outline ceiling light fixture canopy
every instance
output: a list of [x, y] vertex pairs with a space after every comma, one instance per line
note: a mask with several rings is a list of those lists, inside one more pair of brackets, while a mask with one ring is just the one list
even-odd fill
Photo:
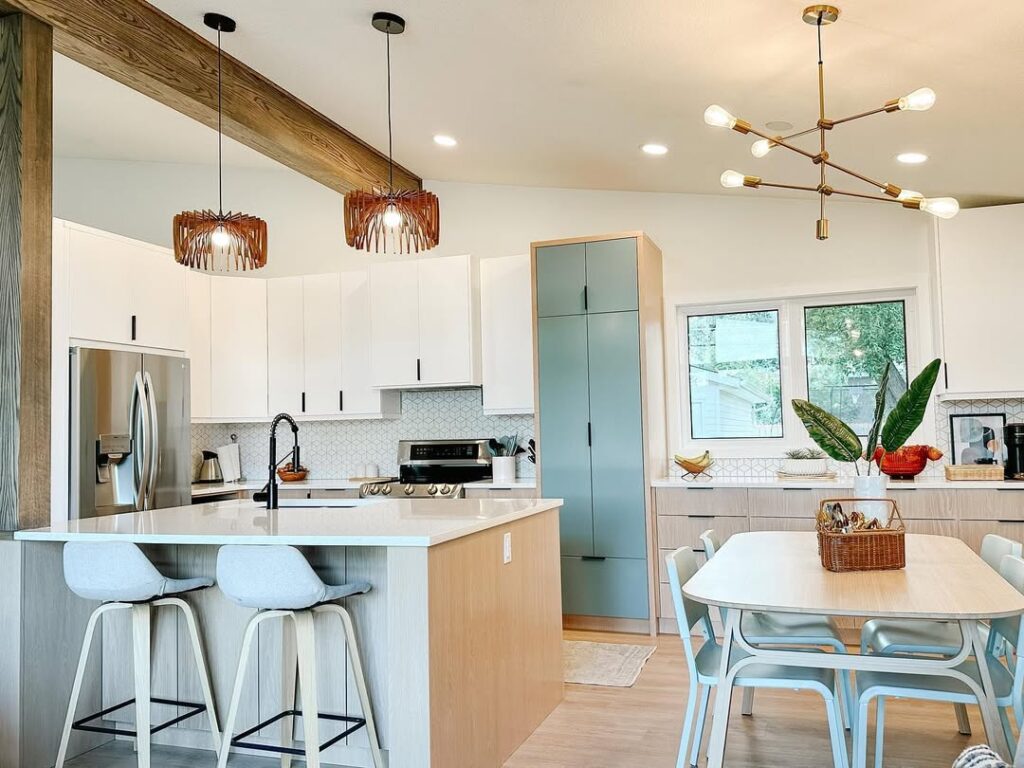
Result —
[[[756, 176], [749, 176], [730, 170], [724, 172], [720, 180], [723, 187], [730, 188], [746, 187], [757, 188], [765, 187], [814, 192], [819, 195], [819, 217], [816, 228], [816, 237], [820, 240], [828, 239], [829, 223], [825, 216], [825, 199], [832, 195], [899, 203], [906, 208], [922, 210], [940, 218], [951, 218], [959, 211], [959, 204], [953, 197], [925, 198], [919, 193], [903, 189], [891, 183], [878, 181], [836, 163], [826, 149], [826, 134], [840, 124], [877, 114], [904, 111], [926, 111], [934, 105], [937, 96], [931, 88], [920, 88], [904, 96], [886, 101], [881, 107], [839, 119], [830, 119], [825, 116], [824, 68], [822, 55], [821, 28], [838, 20], [841, 10], [830, 5], [812, 5], [803, 10], [802, 19], [816, 27], [818, 48], [818, 96], [819, 118], [814, 127], [786, 135], [768, 135], [752, 127], [749, 122], [739, 119], [717, 104], [709, 106], [704, 113], [704, 122], [710, 126], [729, 129], [759, 137], [751, 146], [751, 154], [756, 158], [763, 158], [776, 147], [782, 147], [806, 158], [819, 168], [817, 186], [769, 183]], [[839, 190], [826, 183], [826, 168], [848, 175], [874, 187], [881, 195]], [[793, 140], [815, 133], [819, 139], [817, 151], [806, 150], [796, 145]]]
[[395, 190], [393, 184], [393, 153], [392, 128], [390, 37], [404, 32], [406, 24], [403, 18], [395, 14], [381, 11], [373, 14], [372, 27], [385, 34], [387, 65], [388, 156], [388, 189], [358, 190], [346, 194], [344, 216], [346, 240], [349, 246], [368, 251], [388, 250], [389, 242], [393, 250], [406, 253], [431, 249], [439, 243], [439, 210], [438, 199], [433, 193], [423, 190]]
[[224, 212], [223, 207], [222, 56], [221, 33], [232, 33], [236, 28], [235, 20], [217, 13], [206, 13], [203, 22], [217, 32], [218, 164], [218, 211], [204, 210], [183, 211], [173, 218], [173, 249], [176, 262], [190, 268], [206, 271], [242, 271], [260, 269], [267, 264], [267, 226], [265, 221], [255, 216], [242, 213]]

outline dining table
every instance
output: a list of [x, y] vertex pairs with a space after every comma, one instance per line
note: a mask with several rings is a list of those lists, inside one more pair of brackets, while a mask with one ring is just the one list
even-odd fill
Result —
[[[752, 664], [765, 663], [838, 670], [886, 672], [954, 677], [977, 695], [989, 745], [1004, 757], [1010, 754], [1000, 721], [988, 665], [979, 663], [979, 681], [956, 668], [970, 657], [984, 658], [985, 644], [978, 624], [985, 620], [1024, 614], [1024, 597], [961, 540], [949, 537], [908, 533], [905, 537], [906, 566], [890, 570], [830, 572], [820, 562], [815, 532], [752, 532], [735, 534], [681, 589], [688, 598], [726, 609], [718, 684], [708, 748], [708, 768], [720, 768], [724, 762], [733, 687], [737, 674]], [[741, 618], [745, 612], [773, 612], [873, 618], [940, 620], [959, 623], [964, 644], [956, 655], [947, 657], [845, 653], [822, 653], [816, 649], [754, 646], [743, 637]], [[1018, 750], [1015, 768], [1024, 768], [1024, 745]]]

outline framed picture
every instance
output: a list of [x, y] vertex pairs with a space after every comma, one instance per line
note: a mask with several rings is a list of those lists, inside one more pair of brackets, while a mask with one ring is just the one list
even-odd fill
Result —
[[956, 414], [950, 416], [950, 431], [952, 451], [951, 462], [955, 464], [974, 464], [981, 460], [984, 464], [986, 459], [1002, 462], [1004, 457], [1003, 430], [1006, 423], [1006, 416], [1003, 412], [989, 414]]

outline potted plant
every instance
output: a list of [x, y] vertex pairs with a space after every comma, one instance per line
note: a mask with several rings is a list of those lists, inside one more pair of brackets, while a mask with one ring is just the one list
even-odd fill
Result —
[[781, 467], [783, 473], [789, 475], [821, 476], [827, 474], [827, 461], [825, 452], [819, 449], [811, 448], [801, 448], [787, 451]]
[[[883, 371], [876, 396], [873, 423], [868, 435], [866, 447], [852, 428], [840, 419], [822, 408], [802, 399], [793, 399], [792, 406], [816, 444], [829, 456], [838, 461], [853, 463], [856, 474], [854, 481], [854, 495], [861, 498], [877, 498], [885, 495], [888, 477], [880, 471], [885, 455], [899, 450], [921, 424], [941, 366], [941, 359], [935, 359], [914, 379], [886, 417], [885, 412], [888, 383], [892, 366], [889, 362]], [[868, 460], [867, 471], [863, 475], [857, 462], [863, 458]], [[871, 475], [872, 458], [878, 466], [877, 475]]]
[[489, 445], [492, 456], [492, 479], [496, 482], [514, 482], [516, 477], [516, 457], [525, 452], [520, 443], [519, 434], [489, 439]]

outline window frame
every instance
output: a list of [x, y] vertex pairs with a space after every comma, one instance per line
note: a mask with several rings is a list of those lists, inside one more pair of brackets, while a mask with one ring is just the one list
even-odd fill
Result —
[[[779, 458], [787, 450], [814, 445], [808, 433], [789, 405], [793, 398], [807, 399], [808, 395], [808, 373], [806, 348], [805, 309], [815, 307], [900, 301], [904, 304], [904, 329], [907, 354], [907, 368], [911, 378], [919, 371], [922, 340], [917, 337], [921, 331], [918, 321], [918, 300], [916, 288], [908, 288], [800, 295], [766, 300], [676, 305], [676, 313], [679, 361], [676, 372], [680, 397], [678, 412], [679, 427], [683, 454], [698, 453], [708, 449], [722, 458]], [[712, 314], [731, 314], [777, 310], [779, 315], [780, 368], [783, 408], [782, 436], [777, 437], [735, 438], [693, 438], [690, 394], [689, 317]]]

